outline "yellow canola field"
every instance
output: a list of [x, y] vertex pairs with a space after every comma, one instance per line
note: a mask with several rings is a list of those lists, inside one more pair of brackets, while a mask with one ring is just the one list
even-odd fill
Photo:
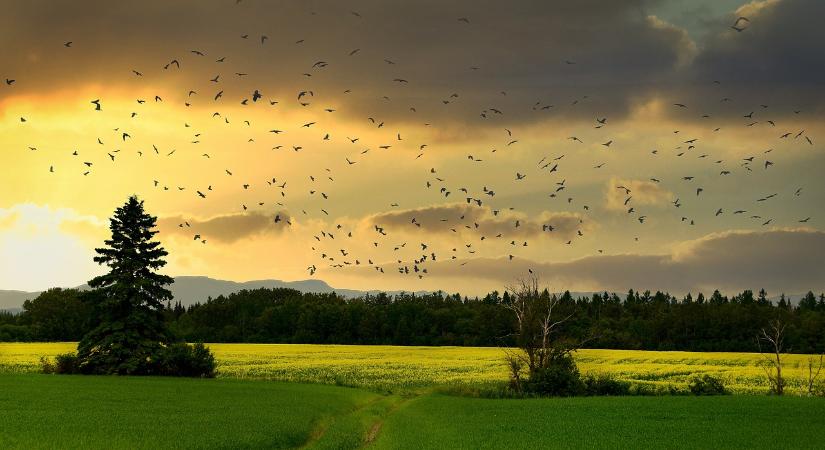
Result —
[[[313, 382], [377, 388], [421, 388], [446, 385], [478, 386], [507, 382], [507, 372], [503, 362], [504, 350], [497, 348], [460, 347], [420, 347], [284, 344], [208, 344], [219, 363], [219, 377], [250, 378], [302, 382]], [[684, 387], [694, 375], [708, 373], [722, 378], [733, 391], [739, 393], [763, 393], [768, 390], [764, 371], [765, 359], [763, 355], [747, 353], [714, 353], [585, 349], [575, 354], [581, 373], [608, 373], [620, 379], [640, 383]], [[48, 357], [75, 350], [75, 343], [0, 343], [0, 371], [37, 372], [41, 355]], [[783, 368], [790, 392], [802, 392], [807, 378], [808, 355], [785, 355]]]

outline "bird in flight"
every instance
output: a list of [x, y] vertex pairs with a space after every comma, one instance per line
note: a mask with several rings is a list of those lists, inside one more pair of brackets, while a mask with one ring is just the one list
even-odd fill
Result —
[[741, 17], [738, 17], [730, 28], [738, 32], [741, 32], [748, 28], [750, 21], [748, 18], [740, 16]]

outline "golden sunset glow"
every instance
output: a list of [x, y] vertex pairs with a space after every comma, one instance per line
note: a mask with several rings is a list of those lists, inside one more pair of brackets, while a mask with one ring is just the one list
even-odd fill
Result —
[[[266, 2], [151, 2], [138, 8], [104, 2], [20, 2], [8, 6], [0, 23], [9, 46], [1, 56], [0, 115], [0, 289], [36, 290], [81, 284], [101, 270], [92, 260], [94, 250], [107, 236], [108, 216], [133, 193], [158, 220], [159, 238], [170, 254], [166, 274], [201, 275], [230, 280], [318, 278], [340, 289], [439, 290], [481, 295], [531, 271], [555, 288], [588, 291], [646, 288], [684, 292], [718, 288], [757, 288], [793, 292], [821, 287], [825, 234], [822, 223], [825, 118], [821, 56], [783, 47], [817, 39], [785, 22], [799, 2], [774, 0], [750, 2], [704, 2], [702, 20], [682, 17], [668, 2], [641, 7], [613, 1], [600, 12], [536, 5], [532, 10], [485, 4], [441, 5], [435, 17], [427, 5], [387, 7], [381, 2], [270, 5]], [[746, 9], [752, 23], [748, 33], [738, 33], [723, 24]], [[792, 269], [767, 273], [760, 264], [783, 264]], [[780, 33], [798, 33], [798, 39], [775, 39]], [[578, 29], [576, 43], [564, 37]]]

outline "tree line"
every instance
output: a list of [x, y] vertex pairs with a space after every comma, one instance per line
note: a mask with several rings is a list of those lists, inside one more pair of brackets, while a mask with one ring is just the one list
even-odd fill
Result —
[[[506, 308], [511, 302], [510, 293], [493, 292], [481, 298], [470, 298], [442, 293], [389, 295], [383, 294], [346, 298], [333, 294], [302, 293], [290, 288], [246, 290], [187, 306], [167, 302], [162, 311], [163, 319], [173, 333], [189, 342], [217, 342], [420, 345], [432, 346], [513, 346], [516, 320]], [[575, 299], [569, 292], [554, 294], [544, 290], [540, 295], [557, 300], [557, 313], [569, 317], [561, 331], [570, 338], [582, 340], [588, 348], [659, 350], [758, 352], [757, 333], [771, 320], [779, 319], [786, 324], [786, 349], [796, 353], [822, 353], [825, 348], [825, 293], [817, 297], [811, 291], [795, 306], [782, 297], [774, 304], [763, 289], [755, 295], [750, 289], [729, 298], [716, 290], [710, 297], [688, 295], [681, 298], [668, 294], [630, 291], [624, 296], [605, 293]], [[93, 314], [97, 292], [54, 288], [24, 303], [21, 314], [0, 313], [0, 341], [77, 341], [98, 325]]]

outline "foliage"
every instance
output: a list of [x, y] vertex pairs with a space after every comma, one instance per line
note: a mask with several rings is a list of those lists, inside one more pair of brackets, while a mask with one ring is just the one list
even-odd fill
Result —
[[55, 365], [50, 358], [44, 356], [40, 356], [39, 362], [40, 368], [41, 373], [46, 374], [51, 374], [55, 373]]
[[560, 396], [564, 397], [581, 395], [585, 393], [585, 386], [582, 380], [578, 369], [571, 355], [566, 352], [556, 352], [548, 356], [548, 360], [543, 367], [538, 367], [531, 371], [528, 380], [524, 385], [525, 392], [546, 396]]
[[[213, 354], [201, 343], [193, 345], [179, 342], [161, 348], [154, 363], [148, 366], [146, 374], [150, 375], [215, 378], [217, 364]], [[82, 373], [77, 355], [73, 352], [54, 355], [54, 359], [44, 356], [40, 356], [40, 372], [46, 374], [77, 374]]]
[[31, 326], [33, 337], [37, 340], [51, 341], [56, 340], [79, 340], [88, 329], [91, 318], [91, 307], [89, 303], [90, 293], [72, 289], [53, 288], [41, 293], [34, 300], [26, 300], [23, 305], [23, 310], [20, 323]]
[[41, 355], [40, 359], [41, 373], [48, 374], [79, 374], [78, 360], [77, 355], [73, 352], [64, 353], [55, 355], [53, 362], [50, 358]]
[[[513, 346], [514, 319], [501, 303], [509, 294], [492, 293], [478, 300], [440, 293], [426, 294], [370, 295], [359, 298], [343, 298], [334, 294], [304, 294], [291, 289], [253, 289], [216, 297], [188, 307], [173, 302], [164, 308], [163, 318], [177, 337], [190, 342], [227, 342], [463, 346]], [[565, 325], [565, 335], [575, 340], [583, 341], [594, 328], [597, 332], [584, 347], [635, 350], [714, 352], [759, 352], [754, 337], [766, 323], [779, 316], [786, 325], [785, 347], [795, 353], [822, 353], [825, 349], [825, 299], [807, 295], [808, 301], [792, 308], [761, 301], [748, 291], [729, 297], [716, 293], [707, 299], [703, 296], [677, 298], [664, 293], [632, 292], [625, 296], [604, 294], [575, 299], [567, 293], [546, 295], [557, 298], [559, 316], [575, 313]], [[34, 332], [42, 320], [24, 320], [27, 312], [17, 315], [0, 315], [0, 341], [44, 341]], [[54, 337], [53, 340], [72, 341], [78, 339], [73, 333]], [[63, 312], [58, 311], [55, 323], [63, 322]], [[76, 333], [82, 335], [92, 329], [87, 326]]]
[[694, 395], [700, 396], [709, 395], [727, 395], [731, 392], [726, 388], [722, 379], [708, 374], [694, 377], [691, 381], [688, 387], [690, 392]]
[[201, 342], [194, 345], [185, 343], [175, 343], [163, 348], [159, 355], [159, 359], [157, 363], [157, 375], [213, 378], [216, 373], [216, 362], [214, 356]]
[[[559, 332], [573, 314], [558, 315], [559, 300], [545, 292], [541, 294], [538, 289], [538, 278], [533, 278], [521, 281], [519, 285], [509, 289], [510, 295], [509, 301], [503, 301], [504, 307], [514, 314], [516, 322], [514, 337], [517, 349], [505, 349], [505, 360], [511, 372], [511, 380], [509, 386], [516, 391], [545, 396], [571, 396], [582, 395], [585, 390], [578, 368], [571, 354], [578, 346]], [[526, 383], [521, 381], [520, 371], [524, 365], [528, 371], [528, 379]]]
[[[616, 379], [615, 377], [608, 374], [589, 374], [581, 378], [583, 385], [583, 394], [589, 396], [623, 396], [631, 394], [631, 383], [621, 380]], [[635, 392], [638, 394], [644, 394], [644, 392]]]
[[152, 240], [157, 231], [153, 230], [157, 219], [144, 212], [143, 202], [132, 196], [123, 206], [117, 209], [110, 221], [111, 238], [105, 241], [106, 247], [96, 249], [95, 262], [107, 265], [110, 271], [89, 281], [89, 286], [96, 290], [97, 298], [94, 307], [94, 313], [98, 320], [97, 326], [84, 336], [78, 345], [79, 368], [83, 373], [100, 374], [150, 374], [156, 367], [162, 348], [173, 340], [163, 320], [163, 302], [172, 298], [171, 292], [163, 286], [173, 283], [172, 278], [155, 272], [166, 264], [163, 259], [167, 254], [158, 241]]
[[564, 355], [575, 348], [568, 340], [558, 334], [560, 327], [572, 317], [572, 313], [565, 316], [558, 313], [559, 300], [545, 291], [539, 292], [538, 279], [534, 277], [526, 280], [521, 280], [519, 285], [509, 288], [509, 297], [502, 299], [501, 303], [505, 309], [511, 312], [515, 321], [515, 329], [512, 334], [515, 345], [520, 351], [507, 353], [507, 359], [520, 358], [532, 376], [537, 370], [545, 368], [554, 363], [559, 364]]

